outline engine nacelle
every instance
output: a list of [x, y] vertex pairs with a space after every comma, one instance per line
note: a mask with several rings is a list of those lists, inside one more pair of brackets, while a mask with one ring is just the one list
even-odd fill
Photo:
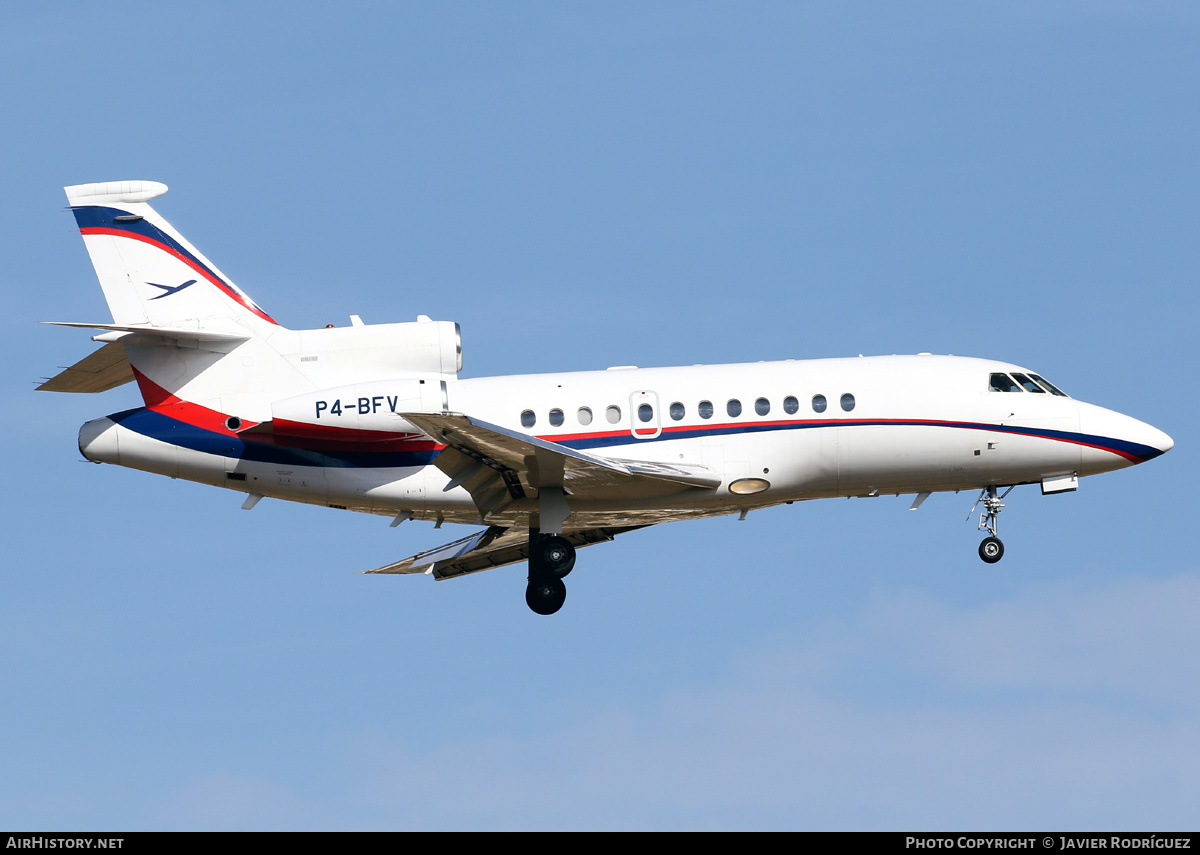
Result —
[[313, 439], [328, 439], [361, 442], [394, 440], [405, 434], [421, 434], [420, 430], [397, 414], [407, 412], [442, 412], [445, 406], [445, 381], [404, 378], [355, 384], [314, 391], [272, 403], [272, 427], [276, 435]]
[[461, 335], [459, 325], [453, 322], [424, 319], [416, 322], [350, 326], [298, 331], [300, 350], [293, 355], [304, 373], [325, 385], [333, 386], [356, 381], [404, 376], [436, 375], [454, 377], [462, 368]]

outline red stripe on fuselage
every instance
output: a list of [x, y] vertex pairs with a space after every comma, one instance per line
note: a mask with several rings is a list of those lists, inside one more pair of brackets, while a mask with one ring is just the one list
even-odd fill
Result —
[[[378, 431], [362, 432], [388, 437], [366, 441], [359, 437], [351, 436], [360, 432], [334, 428], [322, 436], [313, 435], [305, 436], [276, 435], [272, 433], [255, 434], [243, 439], [268, 445], [334, 453], [339, 452], [417, 452], [441, 449], [445, 447], [422, 435], [386, 433]], [[183, 400], [159, 386], [135, 368], [134, 374], [148, 409], [193, 426], [228, 436], [237, 436], [238, 432], [229, 429], [227, 425], [228, 415], [197, 404]], [[260, 423], [240, 418], [239, 431], [244, 431]]]
[[[1003, 433], [1072, 444], [1116, 454], [1136, 464], [1143, 462], [1144, 458], [1116, 447], [1087, 441], [1081, 435], [1057, 436], [1041, 433], [1036, 429], [947, 420], [889, 419], [796, 419], [792, 420], [766, 420], [750, 422], [723, 422], [694, 425], [681, 425], [663, 426], [661, 437], [669, 439], [671, 434], [702, 431], [713, 434], [750, 428], [760, 429], [765, 428], [885, 426], [942, 427]], [[539, 439], [561, 443], [632, 436], [629, 429], [622, 430], [548, 435], [538, 435]], [[653, 439], [636, 433], [632, 437], [639, 439]]]
[[280, 419], [273, 419], [274, 444], [313, 450], [373, 451], [424, 451], [445, 447], [439, 445], [421, 433], [403, 433], [374, 430], [363, 430], [312, 424]]
[[[232, 436], [237, 434], [226, 426], [228, 416], [204, 406], [183, 400], [159, 386], [134, 367], [134, 374], [148, 409], [200, 428]], [[255, 426], [257, 422], [242, 420], [240, 425], [242, 429]]]

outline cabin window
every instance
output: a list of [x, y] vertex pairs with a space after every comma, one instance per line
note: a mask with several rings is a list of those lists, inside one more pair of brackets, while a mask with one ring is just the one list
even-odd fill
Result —
[[580, 407], [577, 412], [577, 419], [580, 425], [588, 425], [592, 422], [593, 416], [592, 412], [589, 407]]
[[564, 423], [564, 414], [561, 409], [555, 408], [550, 411], [549, 416], [549, 421], [552, 426], [559, 427]]
[[1057, 396], [1068, 397], [1066, 394], [1052, 384], [1047, 381], [1040, 375], [1032, 374], [1032, 378], [1048, 390], [1052, 394]]
[[536, 422], [536, 417], [533, 411], [528, 409], [521, 412], [520, 420], [523, 427], [530, 428], [534, 426]]
[[784, 410], [787, 414], [792, 415], [797, 413], [799, 408], [799, 403], [797, 398], [793, 396], [788, 396], [784, 399], [783, 406]]
[[1044, 394], [1044, 390], [1026, 375], [1021, 373], [1013, 373], [1012, 377], [1029, 392]]
[[739, 399], [730, 399], [727, 403], [727, 412], [730, 417], [737, 417], [741, 415], [742, 407]]
[[673, 402], [669, 408], [669, 413], [672, 420], [678, 421], [683, 419], [686, 413], [684, 405], [680, 402]]
[[649, 404], [644, 403], [639, 406], [637, 412], [639, 420], [644, 423], [650, 422], [653, 417], [653, 407]]
[[846, 393], [841, 396], [840, 401], [841, 408], [845, 411], [848, 412], [853, 410], [855, 406], [855, 399], [853, 395], [849, 393]]
[[621, 420], [621, 410], [619, 406], [611, 405], [606, 408], [606, 420], [611, 424], [618, 424]]
[[709, 401], [706, 400], [699, 403], [697, 409], [698, 415], [703, 419], [710, 419], [714, 413], [714, 405]]
[[1023, 390], [1006, 374], [1000, 373], [990, 374], [989, 387], [991, 391], [1006, 392], [1019, 392]]
[[827, 407], [827, 401], [826, 396], [819, 394], [813, 396], [812, 401], [812, 409], [817, 413], [823, 413]]
[[769, 414], [771, 407], [769, 400], [765, 398], [758, 398], [755, 402], [755, 410], [758, 415], [765, 416]]

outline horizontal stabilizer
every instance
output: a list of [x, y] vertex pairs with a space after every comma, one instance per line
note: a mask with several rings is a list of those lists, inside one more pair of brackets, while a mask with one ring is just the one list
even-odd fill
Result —
[[41, 322], [45, 324], [86, 329], [95, 329], [118, 332], [142, 334], [150, 336], [192, 341], [244, 341], [252, 336], [248, 331], [218, 331], [211, 329], [201, 329], [159, 325], [142, 324], [136, 325], [124, 325], [97, 323], [63, 322]]
[[[364, 571], [369, 574], [429, 574], [438, 580], [477, 572], [525, 560], [529, 554], [528, 529], [493, 526], [486, 530], [437, 548], [380, 568]], [[577, 548], [612, 540], [615, 536], [644, 526], [608, 527], [562, 533], [564, 537]]]
[[37, 387], [38, 391], [85, 393], [97, 393], [106, 391], [134, 380], [134, 375], [122, 343], [109, 343]]

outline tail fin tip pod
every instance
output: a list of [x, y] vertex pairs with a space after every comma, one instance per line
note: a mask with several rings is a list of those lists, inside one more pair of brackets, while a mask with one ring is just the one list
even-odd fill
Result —
[[68, 186], [64, 188], [69, 204], [73, 207], [110, 204], [144, 203], [163, 195], [168, 191], [168, 186], [160, 182], [128, 180], [113, 182], [99, 182]]
[[180, 321], [197, 321], [202, 330], [208, 322], [234, 321], [252, 330], [277, 323], [197, 250], [147, 203], [167, 193], [167, 186], [159, 182], [130, 180], [73, 185], [64, 188], [114, 320], [117, 325], [178, 326]]

